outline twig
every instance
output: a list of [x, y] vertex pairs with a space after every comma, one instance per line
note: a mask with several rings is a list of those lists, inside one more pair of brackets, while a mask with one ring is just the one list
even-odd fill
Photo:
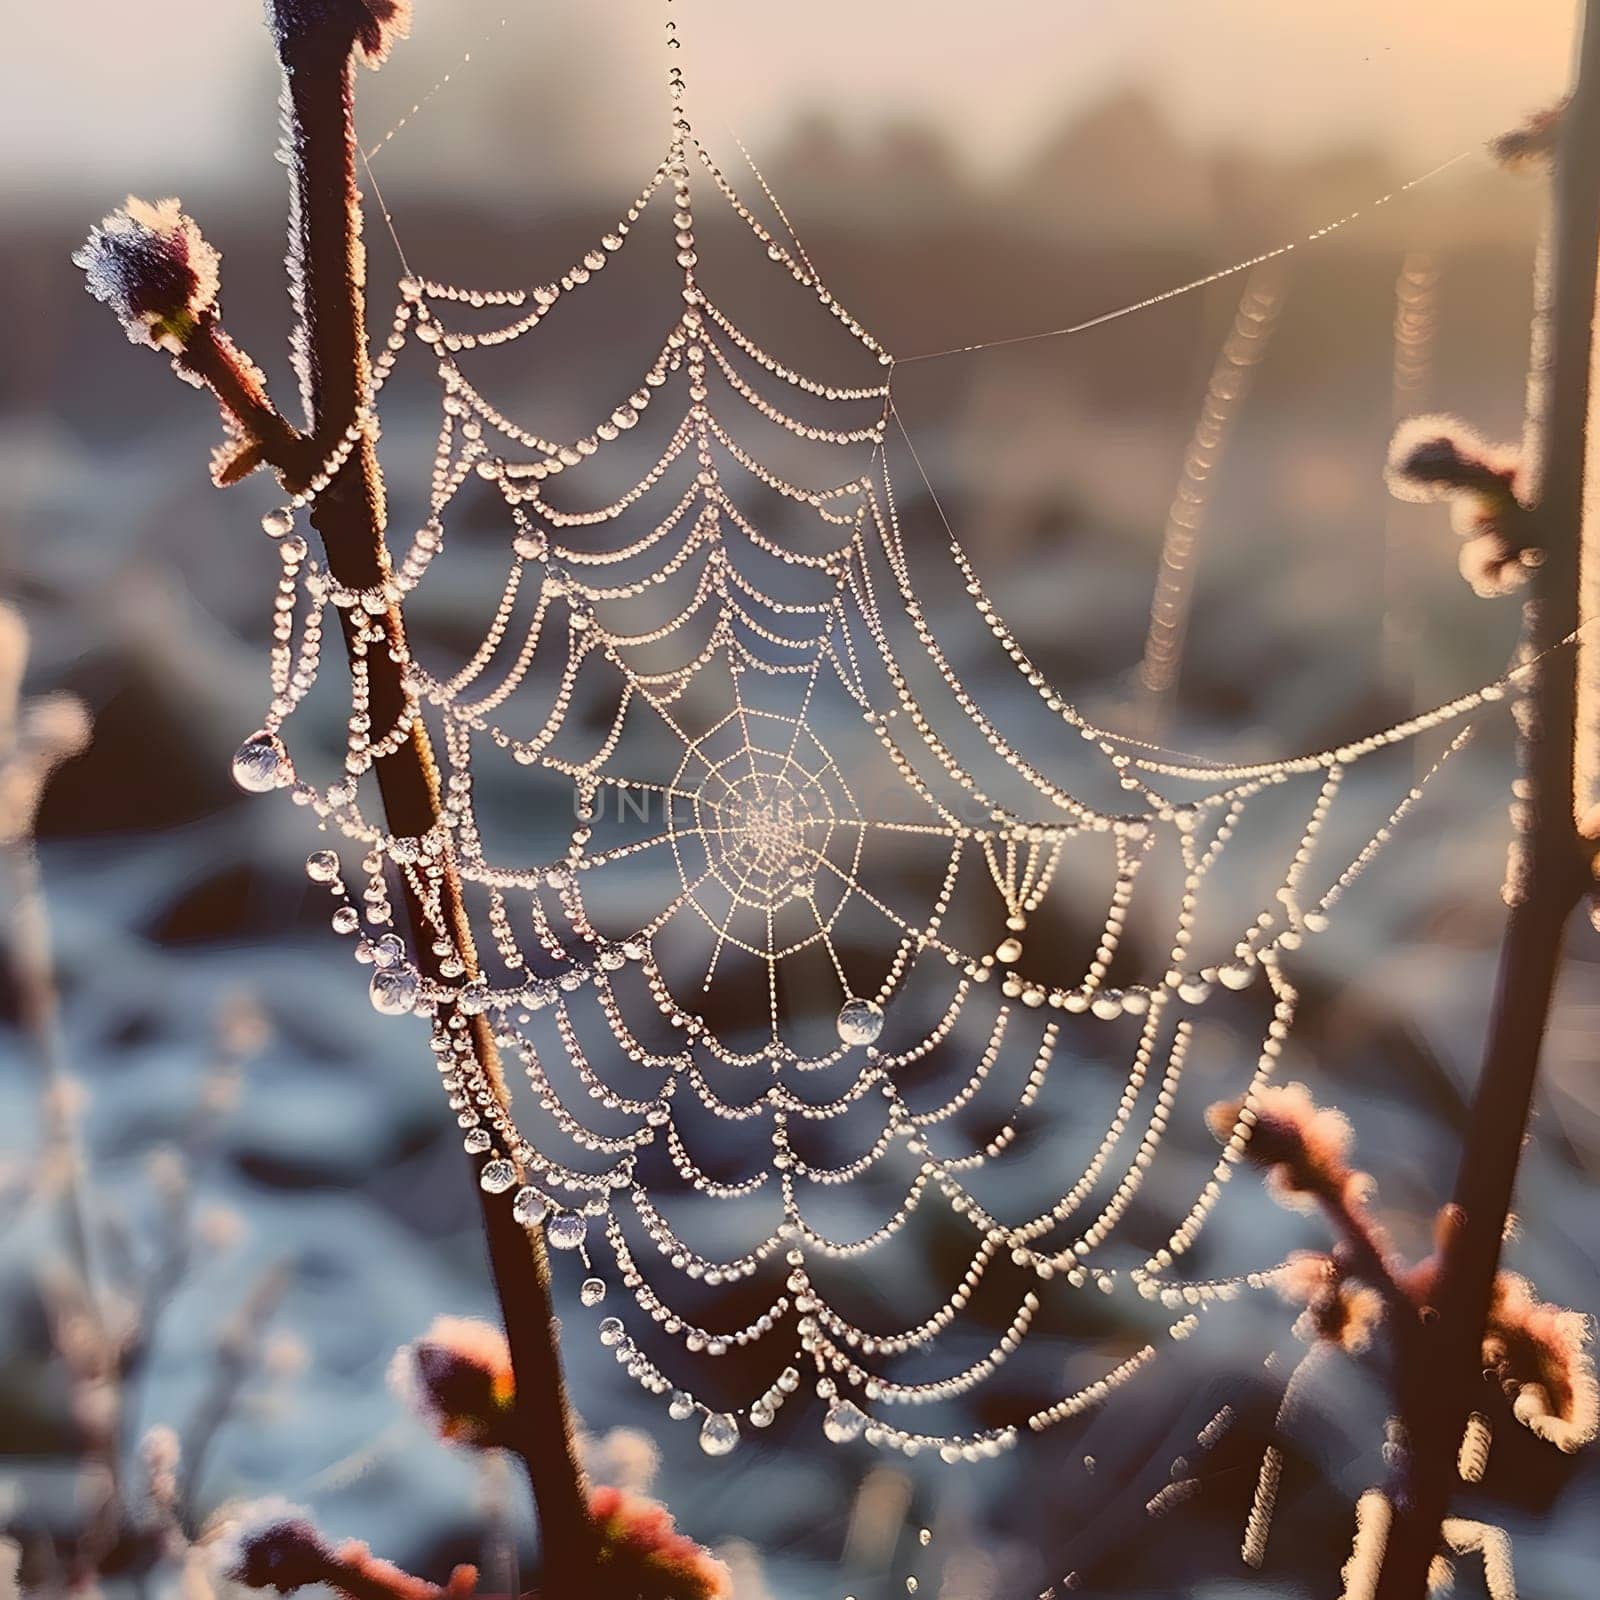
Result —
[[[301, 322], [295, 339], [309, 426], [296, 430], [272, 404], [257, 366], [228, 339], [215, 314], [215, 255], [175, 208], [141, 208], [140, 225], [157, 233], [130, 241], [131, 229], [108, 224], [81, 259], [88, 266], [98, 250], [103, 274], [90, 288], [114, 305], [135, 341], [173, 350], [179, 371], [213, 390], [239, 452], [219, 460], [218, 481], [232, 482], [259, 462], [271, 466], [294, 495], [315, 487], [310, 514], [336, 582], [365, 592], [393, 588], [385, 535], [384, 487], [365, 410], [370, 377], [364, 312], [365, 265], [354, 118], [354, 74], [358, 54], [375, 63], [402, 28], [405, 9], [397, 0], [272, 0], [267, 10], [284, 72], [284, 150], [291, 175], [291, 287]], [[476, 1187], [491, 1270], [509, 1342], [517, 1395], [519, 1449], [538, 1507], [547, 1589], [560, 1594], [594, 1594], [598, 1546], [565, 1389], [543, 1236], [517, 1223], [509, 1205]], [[365, 653], [373, 726], [409, 726], [405, 742], [373, 762], [388, 825], [396, 836], [431, 836], [441, 823], [440, 780], [427, 729], [412, 713], [404, 682], [405, 625], [397, 604], [377, 618], [340, 613], [348, 653], [366, 649], [356, 629], [381, 628], [387, 648]], [[505, 1104], [506, 1090], [488, 1019], [459, 1016], [447, 1004], [439, 1009], [440, 1025], [465, 1034], [482, 1075]], [[478, 970], [459, 874], [446, 858], [439, 883], [442, 920], [471, 978]], [[434, 929], [409, 881], [401, 883], [419, 967], [430, 979], [443, 980]], [[133, 273], [155, 260], [154, 294], [141, 294]], [[325, 486], [318, 473], [342, 443], [352, 446]]]
[[1398, 1377], [1411, 1466], [1396, 1490], [1395, 1516], [1377, 1588], [1378, 1600], [1419, 1600], [1424, 1594], [1451, 1495], [1459, 1443], [1481, 1378], [1481, 1344], [1531, 1101], [1565, 927], [1588, 879], [1573, 820], [1576, 695], [1572, 653], [1551, 649], [1577, 627], [1584, 471], [1600, 211], [1600, 0], [1587, 0], [1577, 86], [1564, 118], [1556, 164], [1553, 280], [1548, 337], [1549, 365], [1542, 384], [1543, 444], [1535, 503], [1528, 509], [1544, 560], [1534, 571], [1524, 627], [1529, 657], [1548, 651], [1533, 686], [1522, 742], [1523, 831], [1484, 1061], [1455, 1186], [1456, 1225], [1443, 1247], [1438, 1292]]
[[[291, 227], [304, 325], [311, 435], [323, 459], [350, 428], [362, 426], [369, 372], [362, 289], [364, 266], [354, 124], [354, 41], [324, 28], [280, 29], [279, 48], [285, 75], [286, 140], [294, 186]], [[548, 1588], [575, 1591], [593, 1567], [596, 1546], [564, 1383], [543, 1237], [515, 1222], [509, 1205], [478, 1190], [491, 1269], [510, 1345], [521, 1421], [522, 1454], [539, 1513]], [[347, 462], [313, 504], [312, 521], [323, 539], [333, 577], [353, 589], [380, 589], [392, 579], [386, 543], [383, 482], [370, 437], [365, 433]], [[412, 719], [407, 742], [374, 764], [389, 826], [398, 836], [427, 836], [438, 827], [441, 815], [439, 776], [427, 731], [420, 719]], [[390, 648], [367, 654], [373, 726], [395, 727], [410, 711], [399, 662], [407, 634], [397, 605], [381, 620]], [[458, 874], [446, 858], [439, 889], [453, 941], [472, 978], [478, 974], [473, 939]], [[429, 922], [409, 882], [403, 885], [419, 965], [430, 977], [441, 978]], [[468, 1019], [474, 1055], [502, 1102], [506, 1092], [488, 1018]], [[360, 621], [342, 609], [347, 648]]]
[[254, 1370], [263, 1328], [288, 1290], [290, 1278], [289, 1272], [282, 1265], [267, 1270], [244, 1300], [220, 1335], [211, 1383], [202, 1399], [183, 1439], [182, 1464], [177, 1503], [180, 1521], [186, 1526], [194, 1526], [197, 1494], [209, 1453], [218, 1433], [234, 1410], [241, 1389]]

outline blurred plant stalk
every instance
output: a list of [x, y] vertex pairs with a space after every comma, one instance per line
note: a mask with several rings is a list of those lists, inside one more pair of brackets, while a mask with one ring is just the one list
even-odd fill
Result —
[[1561, 120], [1554, 162], [1550, 271], [1541, 306], [1529, 387], [1531, 420], [1522, 468], [1529, 484], [1520, 510], [1540, 559], [1531, 571], [1521, 658], [1532, 666], [1532, 683], [1518, 711], [1520, 768], [1512, 812], [1517, 833], [1507, 885], [1509, 908], [1484, 1059], [1453, 1190], [1458, 1223], [1445, 1246], [1432, 1316], [1421, 1318], [1397, 1378], [1410, 1467], [1397, 1482], [1395, 1510], [1375, 1591], [1378, 1600], [1423, 1600], [1457, 1475], [1457, 1453], [1483, 1378], [1481, 1348], [1566, 928], [1585, 891], [1593, 891], [1593, 843], [1580, 836], [1578, 822], [1589, 813], [1597, 772], [1577, 754], [1600, 740], [1600, 688], [1593, 671], [1595, 641], [1569, 642], [1580, 626], [1580, 593], [1592, 597], [1600, 585], [1600, 525], [1585, 526], [1586, 445], [1590, 418], [1597, 267], [1600, 263], [1600, 0], [1585, 0], [1575, 86]]
[[24, 702], [21, 691], [29, 650], [29, 632], [19, 612], [0, 602], [0, 850], [9, 905], [5, 933], [19, 1021], [31, 1045], [39, 1076], [41, 1132], [37, 1192], [46, 1201], [57, 1202], [73, 1280], [71, 1291], [93, 1332], [84, 1344], [87, 1372], [78, 1373], [80, 1397], [88, 1387], [107, 1404], [83, 1407], [86, 1456], [94, 1471], [85, 1484], [90, 1523], [84, 1560], [86, 1570], [115, 1541], [123, 1496], [119, 1435], [121, 1423], [120, 1396], [112, 1375], [112, 1340], [105, 1297], [83, 1190], [84, 1166], [74, 1085], [67, 1070], [48, 910], [35, 840], [35, 825], [44, 790], [58, 766], [84, 751], [92, 735], [88, 710], [75, 697], [65, 694]]
[[1253, 386], [1255, 370], [1267, 352], [1287, 289], [1287, 274], [1278, 262], [1258, 265], [1249, 275], [1227, 338], [1219, 352], [1196, 425], [1185, 453], [1182, 473], [1166, 519], [1143, 656], [1136, 673], [1139, 736], [1159, 742], [1167, 735], [1179, 686], [1197, 577], [1198, 543], [1206, 524], [1215, 483], [1242, 408]]
[[[1415, 521], [1404, 506], [1391, 502], [1384, 519], [1382, 659], [1384, 683], [1403, 707], [1429, 700], [1431, 691], [1419, 688], [1421, 626], [1417, 593], [1425, 562], [1433, 552], [1420, 549]], [[1396, 428], [1410, 416], [1430, 409], [1440, 270], [1435, 255], [1426, 251], [1408, 251], [1395, 281], [1391, 422]], [[1417, 776], [1425, 775], [1438, 755], [1419, 740], [1415, 753]]]

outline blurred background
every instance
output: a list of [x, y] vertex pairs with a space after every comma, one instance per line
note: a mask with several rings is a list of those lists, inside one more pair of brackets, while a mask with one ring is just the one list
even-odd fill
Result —
[[[1541, 188], [1491, 165], [1481, 144], [1563, 90], [1574, 20], [1567, 0], [1280, 7], [1263, 1], [761, 6], [678, 0], [695, 127], [745, 188], [744, 141], [836, 295], [899, 357], [1018, 340], [901, 368], [896, 400], [945, 509], [1019, 636], [1093, 715], [1206, 754], [1292, 755], [1371, 729], [1496, 677], [1515, 639], [1515, 602], [1479, 602], [1460, 581], [1444, 513], [1390, 502], [1381, 470], [1395, 416], [1447, 408], [1499, 439], [1519, 434]], [[69, 1087], [43, 1095], [23, 984], [0, 978], [0, 1522], [18, 1530], [36, 1582], [84, 1495], [79, 1459], [93, 1410], [60, 1361], [61, 1175], [40, 1159], [76, 1123], [97, 1243], [147, 1333], [127, 1437], [164, 1422], [203, 1442], [193, 1506], [279, 1493], [418, 1571], [501, 1555], [520, 1485], [433, 1445], [385, 1389], [388, 1356], [440, 1312], [490, 1313], [467, 1178], [417, 1035], [373, 1015], [304, 878], [305, 818], [234, 791], [227, 760], [259, 720], [274, 556], [254, 530], [272, 487], [208, 488], [213, 410], [121, 338], [67, 261], [91, 222], [127, 193], [178, 194], [223, 254], [226, 321], [289, 406], [275, 67], [253, 0], [14, 4], [0, 77], [0, 270], [14, 306], [0, 379], [0, 588], [32, 635], [25, 694], [72, 691], [90, 708], [94, 740], [47, 791], [37, 831]], [[656, 1457], [682, 1523], [732, 1555], [742, 1600], [871, 1600], [918, 1584], [944, 1600], [1013, 1600], [1079, 1569], [1084, 1593], [1331, 1595], [1356, 1493], [1380, 1477], [1381, 1396], [1351, 1368], [1326, 1380], [1285, 1476], [1280, 1528], [1259, 1580], [1237, 1552], [1290, 1313], [1265, 1298], [1237, 1306], [1081, 1434], [1027, 1442], [1005, 1462], [927, 1471], [823, 1446], [814, 1425], [752, 1442], [712, 1464], [585, 1339], [570, 1341], [573, 1388], [601, 1476], [646, 1478]], [[497, 285], [548, 279], [609, 224], [662, 153], [661, 12], [654, 4], [419, 2], [413, 40], [360, 85], [360, 127], [403, 246], [418, 271]], [[1350, 1115], [1399, 1244], [1416, 1254], [1444, 1191], [1483, 1032], [1499, 925], [1509, 741], [1492, 722], [1297, 974], [1309, 997], [1290, 1068]], [[1600, 1103], [1594, 1047], [1600, 949], [1583, 928], [1563, 979], [1510, 1260], [1558, 1304], [1600, 1309]], [[1155, 707], [1136, 681], [1165, 525], [1207, 386], [1247, 285], [1274, 309], [1199, 533], [1189, 631], [1175, 692]], [[1525, 1595], [1582, 1600], [1600, 1590], [1600, 1470], [1507, 1441], [1483, 1503], [1512, 1536]], [[1217, 1215], [1217, 1263], [1231, 1271], [1321, 1240], [1317, 1229], [1240, 1192]], [[1195, 1500], [1153, 1522], [1144, 1508], [1223, 1400], [1241, 1417]], [[1274, 262], [1067, 337], [1026, 338], [1094, 318], [1292, 242]], [[1175, 1197], [1212, 1156], [1195, 1131], [1176, 1139]], [[374, 225], [375, 319], [399, 269]], [[901, 474], [908, 525], [936, 534], [926, 493]], [[600, 319], [579, 332], [598, 351], [629, 331]], [[559, 404], [585, 410], [586, 371], [578, 362]]]

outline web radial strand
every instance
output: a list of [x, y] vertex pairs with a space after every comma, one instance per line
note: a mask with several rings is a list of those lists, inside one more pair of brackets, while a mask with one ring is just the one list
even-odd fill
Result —
[[[274, 603], [268, 714], [235, 763], [246, 788], [290, 788], [331, 837], [306, 864], [364, 963], [378, 1010], [429, 1018], [443, 1088], [486, 1182], [557, 1250], [610, 1261], [615, 1295], [591, 1275], [582, 1291], [622, 1369], [722, 1455], [812, 1382], [829, 1439], [976, 1460], [1086, 1412], [1155, 1358], [1141, 1342], [1072, 1394], [1037, 1392], [1011, 1422], [974, 1430], [959, 1415], [965, 1398], [1029, 1352], [1040, 1321], [1070, 1315], [1073, 1293], [1139, 1295], [1173, 1314], [1177, 1338], [1209, 1307], [1273, 1282], [1274, 1262], [1204, 1279], [1183, 1272], [1248, 1138], [1247, 1114], [1191, 1204], [1123, 1247], [1171, 1121], [1199, 1115], [1184, 1095], [1185, 1067], [1213, 1033], [1257, 1042], [1233, 1082], [1244, 1100], [1275, 1072], [1297, 1003], [1285, 969], [1423, 795], [1407, 771], [1373, 832], [1342, 825], [1356, 767], [1432, 727], [1459, 723], [1449, 757], [1500, 684], [1340, 748], [1276, 762], [1218, 766], [1093, 725], [1035, 664], [965, 551], [894, 403], [892, 359], [824, 284], [797, 239], [769, 233], [689, 129], [675, 72], [670, 149], [623, 217], [554, 282], [476, 287], [406, 277], [373, 390], [416, 368], [430, 376], [431, 461], [414, 529], [390, 528], [394, 578], [380, 593], [342, 589], [292, 527], [376, 419], [372, 405], [306, 495], [266, 520], [284, 559]], [[676, 292], [636, 385], [608, 396], [580, 433], [521, 416], [498, 385], [621, 272], [626, 267]], [[372, 765], [422, 718], [435, 733], [446, 773], [441, 824], [425, 838], [395, 838], [378, 825]], [[885, 1311], [862, 1268], [924, 1225], [966, 1229], [965, 1270], [923, 1306]], [[700, 280], [710, 247], [787, 283], [831, 339], [766, 341]], [[323, 631], [340, 611], [355, 623], [344, 740], [329, 762], [303, 709], [339, 693], [320, 673]], [[373, 725], [364, 661], [399, 647], [384, 619], [404, 599], [425, 645], [403, 658], [409, 701], [393, 727]], [[508, 1114], [481, 1080], [465, 1018], [487, 1014], [520, 1088]], [[415, 890], [443, 977], [426, 979], [393, 921], [399, 882]], [[744, 1350], [758, 1387], [734, 1397], [712, 1372], [708, 1399], [686, 1386], [700, 1358]], [[464, 884], [484, 965], [453, 947], [441, 895], [446, 863]], [[949, 1407], [949, 1431], [909, 1431], [890, 1419], [897, 1406]], [[905, 468], [935, 515], [903, 513], [892, 476]], [[739, 1319], [723, 1315], [721, 1290], [758, 1282]], [[474, 584], [448, 579], [458, 546], [476, 559]], [[1246, 872], [1238, 842], [1255, 830], [1267, 841]], [[709, 196], [720, 230], [703, 235], [695, 203]]]

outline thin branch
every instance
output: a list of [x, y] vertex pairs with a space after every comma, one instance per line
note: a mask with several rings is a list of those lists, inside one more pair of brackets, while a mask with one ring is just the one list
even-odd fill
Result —
[[234, 1412], [242, 1389], [256, 1367], [264, 1327], [286, 1294], [291, 1275], [280, 1265], [266, 1271], [242, 1302], [219, 1337], [212, 1378], [183, 1439], [178, 1504], [180, 1520], [186, 1526], [194, 1526], [198, 1492], [210, 1451], [220, 1430]]
[[256, 448], [262, 461], [272, 465], [290, 486], [298, 490], [313, 467], [308, 441], [281, 414], [266, 393], [264, 380], [255, 363], [234, 344], [214, 315], [202, 320], [194, 335], [175, 359], [177, 367], [209, 388], [232, 423]]
[[[353, 588], [381, 588], [390, 581], [382, 477], [363, 417], [369, 378], [363, 290], [365, 267], [353, 108], [355, 56], [351, 40], [325, 25], [277, 30], [285, 81], [286, 146], [293, 180], [291, 227], [292, 272], [304, 320], [299, 343], [312, 438], [323, 453], [352, 428], [363, 428], [360, 442], [311, 510], [335, 579]], [[520, 1450], [539, 1511], [547, 1587], [578, 1592], [593, 1572], [597, 1546], [564, 1381], [543, 1236], [516, 1223], [508, 1203], [476, 1187], [495, 1285], [510, 1345], [520, 1419]], [[425, 725], [411, 715], [400, 663], [407, 635], [397, 605], [380, 620], [390, 648], [370, 653], [370, 713], [376, 727], [411, 721], [409, 739], [374, 765], [388, 822], [396, 834], [421, 837], [435, 831], [442, 815], [439, 774]], [[459, 876], [447, 860], [440, 885], [445, 921], [470, 978], [479, 970]], [[503, 1101], [507, 1093], [487, 1017], [468, 1018], [468, 1030], [477, 1064]], [[425, 910], [408, 882], [403, 888], [420, 966], [432, 977], [442, 978]], [[348, 648], [359, 621], [343, 611]]]
[[1400, 1374], [1402, 1416], [1407, 1428], [1411, 1469], [1397, 1485], [1395, 1515], [1377, 1591], [1380, 1600], [1420, 1600], [1454, 1486], [1457, 1450], [1481, 1380], [1481, 1345], [1531, 1103], [1565, 927], [1588, 879], [1572, 816], [1576, 698], [1573, 653], [1555, 648], [1578, 624], [1579, 556], [1600, 217], [1600, 0], [1587, 0], [1577, 86], [1563, 120], [1556, 166], [1553, 280], [1547, 336], [1548, 368], [1539, 373], [1535, 408], [1544, 425], [1530, 516], [1541, 552], [1525, 614], [1525, 652], [1544, 657], [1522, 719], [1522, 831], [1507, 889], [1510, 905], [1487, 1047], [1455, 1184], [1456, 1225], [1444, 1246], [1433, 1319], [1424, 1325]]

